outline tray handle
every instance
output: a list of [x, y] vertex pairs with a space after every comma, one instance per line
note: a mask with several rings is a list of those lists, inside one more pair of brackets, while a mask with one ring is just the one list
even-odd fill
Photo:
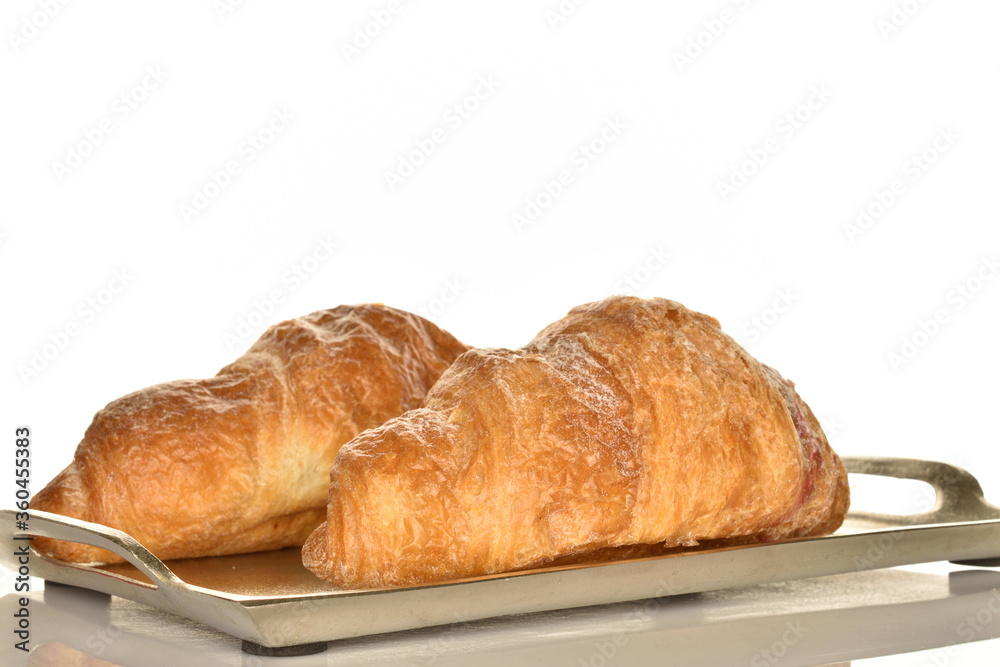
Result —
[[[162, 590], [186, 588], [187, 584], [180, 579], [160, 560], [131, 536], [119, 530], [97, 524], [38, 510], [28, 510], [28, 530], [14, 530], [12, 537], [40, 536], [99, 547], [107, 550], [123, 558], [134, 566], [150, 579], [157, 588]], [[16, 526], [13, 510], [0, 510], [0, 514], [7, 515], [0, 518], [5, 526]], [[80, 567], [81, 573], [93, 569]], [[105, 576], [95, 572], [94, 576]]]
[[927, 513], [903, 516], [872, 513], [855, 513], [858, 518], [894, 524], [934, 524], [983, 520], [994, 520], [1000, 518], [1000, 509], [986, 501], [979, 481], [969, 472], [959, 467], [943, 462], [891, 457], [842, 457], [848, 473], [875, 475], [922, 481], [932, 486], [936, 493], [935, 506]]

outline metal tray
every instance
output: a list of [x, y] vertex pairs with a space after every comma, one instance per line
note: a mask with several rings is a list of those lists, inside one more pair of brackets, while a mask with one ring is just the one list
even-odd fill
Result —
[[[430, 585], [382, 590], [340, 590], [318, 579], [301, 565], [298, 549], [219, 557], [161, 562], [129, 535], [107, 527], [30, 509], [27, 531], [17, 531], [13, 510], [0, 510], [0, 534], [8, 541], [29, 536], [42, 536], [99, 546], [121, 555], [130, 564], [96, 566], [68, 564], [31, 552], [30, 574], [55, 582], [82, 587], [140, 602], [199, 622], [243, 640], [243, 650], [260, 655], [298, 655], [325, 650], [327, 641], [514, 614], [653, 598], [935, 561], [1000, 568], [1000, 509], [986, 502], [977, 479], [963, 469], [942, 463], [909, 459], [845, 457], [847, 472], [920, 480], [936, 489], [935, 507], [926, 513], [903, 516], [850, 511], [843, 527], [834, 535], [763, 544], [709, 549], [614, 562], [545, 568]], [[13, 549], [3, 549], [2, 564], [17, 571]]]

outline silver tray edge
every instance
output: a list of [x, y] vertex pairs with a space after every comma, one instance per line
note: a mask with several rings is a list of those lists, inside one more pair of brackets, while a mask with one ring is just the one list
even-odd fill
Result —
[[[185, 583], [130, 536], [118, 530], [29, 509], [29, 531], [15, 531], [15, 510], [0, 510], [0, 532], [8, 542], [36, 535], [92, 544], [118, 553], [154, 582], [155, 586], [91, 567], [61, 563], [32, 551], [31, 574], [52, 581], [116, 595], [188, 618], [264, 647], [286, 647], [493, 617], [678, 595], [936, 561], [968, 562], [986, 566], [1000, 566], [1000, 509], [986, 502], [978, 481], [964, 469], [940, 462], [884, 457], [844, 457], [847, 472], [915, 479], [929, 483], [937, 492], [935, 508], [923, 514], [902, 516], [854, 512], [848, 518], [871, 528], [860, 532], [613, 562], [543, 569], [416, 587], [370, 591], [340, 591], [332, 588], [328, 594], [281, 597], [249, 597], [226, 593]], [[12, 548], [2, 552], [2, 564], [17, 572]]]

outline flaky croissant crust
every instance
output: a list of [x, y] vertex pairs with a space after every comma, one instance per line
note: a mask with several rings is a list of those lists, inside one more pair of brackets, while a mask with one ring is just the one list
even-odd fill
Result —
[[841, 524], [849, 501], [846, 473], [810, 410], [780, 374], [756, 361], [721, 330], [717, 321], [668, 300], [615, 297], [574, 309], [520, 350], [478, 349], [463, 354], [441, 377], [419, 408], [360, 434], [340, 451], [332, 468], [326, 521], [309, 538], [303, 550], [304, 564], [320, 577], [345, 588], [382, 587], [454, 579], [534, 567], [555, 561], [582, 560], [632, 545], [690, 546], [706, 540], [759, 541], [832, 532]]
[[[436, 379], [467, 346], [425, 319], [378, 303], [325, 310], [272, 326], [243, 356], [209, 379], [177, 381], [156, 385], [117, 399], [97, 413], [75, 453], [73, 462], [32, 499], [31, 507], [117, 528], [129, 533], [161, 559], [230, 554], [300, 545], [324, 517], [329, 470], [339, 447], [360, 432], [418, 406]], [[63, 560], [75, 562], [121, 562], [120, 558], [96, 547], [38, 538], [34, 546]]]

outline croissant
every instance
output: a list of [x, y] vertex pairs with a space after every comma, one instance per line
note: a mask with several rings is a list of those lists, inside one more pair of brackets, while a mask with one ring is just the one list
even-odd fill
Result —
[[473, 349], [459, 357], [427, 395], [421, 407], [360, 434], [339, 451], [331, 471], [326, 521], [309, 537], [303, 549], [303, 563], [319, 577], [344, 588], [376, 588], [456, 579], [536, 567], [553, 562], [578, 562], [636, 545], [693, 546], [702, 541], [760, 541], [833, 532], [843, 520], [849, 501], [846, 473], [814, 416], [786, 379], [757, 361], [720, 330], [717, 320], [667, 300], [615, 297], [575, 308], [520, 349]]
[[[177, 381], [156, 385], [117, 399], [97, 413], [74, 454], [73, 462], [32, 499], [30, 507], [101, 524], [128, 532], [161, 559], [231, 554], [301, 545], [323, 518], [329, 470], [340, 446], [362, 431], [418, 406], [439, 375], [468, 347], [426, 319], [381, 305], [358, 305], [324, 310], [271, 327], [243, 356], [209, 379]], [[36, 537], [35, 548], [70, 562], [121, 562], [120, 558], [100, 548]]]

